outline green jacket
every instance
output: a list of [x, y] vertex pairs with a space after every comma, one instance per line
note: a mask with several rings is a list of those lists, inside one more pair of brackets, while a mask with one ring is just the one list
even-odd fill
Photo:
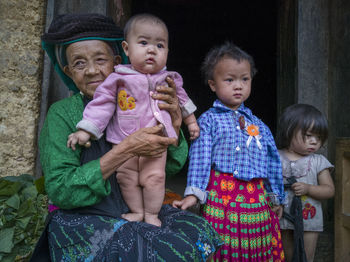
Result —
[[[53, 104], [49, 110], [43, 127], [41, 131], [39, 142], [40, 158], [45, 178], [45, 189], [50, 199], [53, 203], [61, 208], [68, 209], [93, 205], [99, 202], [111, 192], [111, 187], [108, 180], [103, 180], [100, 168], [100, 159], [91, 161], [83, 165], [80, 165], [80, 159], [81, 149], [79, 145], [75, 151], [66, 147], [68, 135], [76, 131], [76, 124], [82, 119], [84, 107], [82, 96], [79, 93], [71, 97], [59, 101]], [[169, 146], [166, 170], [167, 176], [175, 174], [180, 171], [186, 161], [188, 150], [188, 145], [181, 131], [178, 147], [173, 146]]]

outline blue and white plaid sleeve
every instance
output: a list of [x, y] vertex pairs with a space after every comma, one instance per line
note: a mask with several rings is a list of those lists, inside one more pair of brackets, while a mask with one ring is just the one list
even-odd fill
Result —
[[189, 165], [187, 177], [187, 186], [185, 192], [185, 196], [190, 195], [195, 195], [200, 201], [203, 205], [206, 201], [207, 195], [206, 188], [208, 184], [210, 175], [211, 164], [212, 144], [212, 133], [211, 129], [210, 118], [207, 114], [203, 114], [199, 119], [200, 132], [200, 136], [195, 140], [193, 142], [190, 148], [189, 155]]
[[268, 153], [267, 159], [268, 161], [267, 170], [269, 186], [267, 188], [268, 194], [269, 192], [270, 200], [275, 204], [283, 204], [285, 198], [284, 187], [283, 182], [282, 167], [278, 151], [273, 137], [268, 127], [265, 125], [267, 135], [266, 139], [267, 145], [267, 155]]

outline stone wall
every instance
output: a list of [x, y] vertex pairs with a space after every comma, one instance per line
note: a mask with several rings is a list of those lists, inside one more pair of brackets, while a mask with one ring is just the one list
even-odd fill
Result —
[[0, 106], [0, 176], [17, 175], [24, 173], [33, 174], [35, 165], [36, 149], [35, 150], [37, 120], [39, 116], [42, 66], [42, 55], [40, 37], [44, 28], [46, 0], [0, 0]]

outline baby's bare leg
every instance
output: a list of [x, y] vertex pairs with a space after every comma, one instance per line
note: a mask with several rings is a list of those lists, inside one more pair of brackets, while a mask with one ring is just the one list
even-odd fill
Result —
[[133, 157], [124, 163], [117, 171], [117, 178], [123, 197], [131, 212], [126, 214], [122, 215], [123, 218], [129, 221], [142, 221], [144, 218], [144, 211], [143, 202], [142, 189], [139, 184], [139, 174], [138, 170], [139, 164], [138, 166], [139, 157]]
[[161, 222], [158, 217], [158, 214], [161, 208], [164, 199], [165, 189], [165, 171], [166, 155], [165, 151], [160, 158], [146, 158], [140, 157], [140, 183], [143, 188], [143, 192], [144, 206], [145, 212], [144, 219], [146, 223], [152, 224], [157, 226], [161, 226]]

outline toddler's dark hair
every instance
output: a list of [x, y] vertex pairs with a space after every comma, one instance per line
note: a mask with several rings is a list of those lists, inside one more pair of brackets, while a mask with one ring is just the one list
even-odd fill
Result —
[[302, 130], [301, 131], [304, 138], [306, 135], [307, 131], [309, 131], [320, 136], [321, 144], [322, 146], [328, 137], [328, 125], [327, 120], [323, 114], [317, 109], [314, 106], [306, 104], [295, 104], [286, 108], [280, 118], [277, 131], [276, 142], [278, 148], [281, 149], [287, 148], [289, 147], [294, 136], [298, 130]]
[[201, 69], [206, 85], [208, 80], [212, 80], [215, 67], [219, 61], [223, 58], [231, 58], [239, 62], [245, 60], [249, 62], [251, 71], [251, 77], [253, 78], [257, 71], [255, 65], [253, 57], [238, 47], [234, 44], [230, 42], [225, 42], [224, 44], [217, 46], [213, 47], [207, 54], [202, 64]]

